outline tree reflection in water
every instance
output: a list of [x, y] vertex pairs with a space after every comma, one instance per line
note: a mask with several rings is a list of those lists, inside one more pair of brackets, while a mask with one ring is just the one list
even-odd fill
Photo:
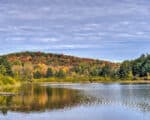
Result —
[[26, 112], [41, 112], [54, 110], [58, 109], [69, 108], [79, 105], [79, 106], [84, 105], [103, 105], [110, 106], [111, 104], [115, 104], [116, 106], [120, 106], [120, 105], [139, 110], [145, 113], [150, 111], [150, 85], [115, 85], [89, 84], [80, 85], [74, 84], [67, 86], [63, 85], [59, 86], [50, 85], [44, 86], [32, 84], [26, 84], [19, 88], [8, 89], [4, 89], [5, 92], [19, 93], [18, 95], [14, 96], [0, 96], [0, 109], [3, 114], [5, 114], [9, 111]]
[[23, 86], [19, 88], [8, 89], [2, 90], [6, 92], [7, 91], [15, 93], [19, 93], [18, 95], [14, 96], [0, 96], [0, 108], [3, 114], [6, 114], [8, 110], [14, 111], [29, 112], [40, 111], [51, 110], [74, 106], [80, 104], [82, 101], [87, 102], [91, 100], [86, 97], [87, 96], [82, 96], [80, 93], [80, 91], [71, 89], [63, 88], [54, 88], [42, 86], [37, 85], [33, 85], [29, 84], [30, 85], [23, 85]]

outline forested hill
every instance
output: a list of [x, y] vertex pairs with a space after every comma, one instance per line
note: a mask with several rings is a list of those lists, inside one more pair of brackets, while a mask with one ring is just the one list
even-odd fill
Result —
[[[55, 54], [39, 52], [22, 52], [18, 53], [14, 53], [6, 55], [1, 56], [0, 59], [0, 63], [2, 66], [0, 69], [0, 74], [5, 75], [12, 75], [13, 77], [25, 80], [25, 79], [29, 80], [33, 79], [46, 78], [63, 78], [70, 77], [74, 78], [79, 77], [77, 78], [98, 77], [102, 77], [113, 76], [118, 68], [119, 68], [120, 64], [107, 61], [91, 59], [87, 58], [83, 58], [66, 55], [60, 54]], [[5, 65], [9, 65], [9, 71], [6, 70], [7, 66]], [[10, 73], [12, 74], [7, 74]]]
[[55, 78], [54, 81], [63, 78], [65, 81], [68, 77], [70, 81], [70, 79], [74, 78], [74, 80], [81, 80], [81, 78], [85, 78], [85, 80], [92, 80], [96, 81], [105, 80], [135, 80], [142, 79], [146, 80], [150, 80], [150, 56], [149, 54], [145, 55], [142, 55], [138, 58], [134, 60], [129, 61], [127, 60], [121, 63], [115, 63], [107, 61], [91, 59], [86, 58], [82, 58], [71, 56], [60, 54], [56, 54], [37, 52], [22, 52], [18, 53], [15, 53], [1, 56], [0, 59], [0, 76], [10, 76], [16, 78], [14, 79], [29, 80], [44, 78], [47, 79]]
[[13, 65], [21, 63], [29, 63], [29, 62], [33, 64], [42, 64], [54, 66], [73, 66], [78, 65], [82, 63], [89, 64], [99, 65], [103, 65], [108, 64], [114, 66], [119, 65], [111, 62], [99, 60], [91, 59], [87, 58], [83, 58], [66, 55], [60, 54], [45, 53], [41, 52], [21, 52], [19, 53], [14, 53], [6, 55], [3, 56], [7, 57], [8, 61], [12, 63]]

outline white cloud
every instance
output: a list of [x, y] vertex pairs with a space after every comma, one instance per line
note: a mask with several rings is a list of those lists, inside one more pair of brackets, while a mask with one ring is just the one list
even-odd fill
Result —
[[46, 42], [44, 43], [52, 42], [56, 42], [60, 41], [60, 39], [47, 37], [48, 38], [39, 38], [35, 39], [37, 38], [33, 38], [39, 42]]
[[64, 44], [60, 45], [52, 45], [48, 48], [55, 49], [80, 49], [91, 48], [95, 48], [99, 47], [99, 45], [95, 45], [87, 44], [83, 45], [79, 44], [73, 45], [75, 44], [68, 44], [62, 45]]
[[[99, 48], [112, 49], [115, 47], [118, 48], [123, 48], [126, 44], [132, 42], [136, 43], [143, 40], [148, 41], [150, 40], [150, 34], [149, 36], [150, 28], [150, 21], [149, 23], [150, 15], [150, 9], [148, 1], [128, 0], [122, 0], [118, 1], [114, 0], [104, 0], [106, 1], [98, 0], [47, 0], [43, 2], [43, 0], [31, 0], [25, 1], [15, 0], [13, 1], [4, 1], [5, 5], [0, 3], [0, 39], [0, 43], [7, 42], [7, 44], [12, 42], [12, 44], [17, 46], [18, 43], [18, 48], [12, 46], [12, 49], [21, 49], [34, 49], [38, 50], [43, 48], [44, 49], [55, 49], [53, 50], [62, 49], [60, 50], [69, 49], [90, 49], [95, 48], [98, 52]], [[118, 51], [121, 53], [122, 50]], [[128, 46], [129, 48], [132, 46]]]

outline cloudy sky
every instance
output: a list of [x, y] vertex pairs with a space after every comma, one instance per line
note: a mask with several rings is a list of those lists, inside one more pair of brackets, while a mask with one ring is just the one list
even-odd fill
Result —
[[150, 0], [0, 0], [0, 54], [4, 54], [12, 52], [24, 51], [29, 50], [68, 54], [73, 55], [84, 57], [96, 58], [114, 61], [118, 61], [135, 58], [141, 54], [150, 52]]

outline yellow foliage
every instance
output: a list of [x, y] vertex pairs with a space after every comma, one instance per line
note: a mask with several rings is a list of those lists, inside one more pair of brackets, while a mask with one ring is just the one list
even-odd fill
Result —
[[35, 71], [39, 71], [40, 73], [45, 75], [48, 67], [46, 66], [48, 65], [42, 64], [41, 63], [37, 65]]

